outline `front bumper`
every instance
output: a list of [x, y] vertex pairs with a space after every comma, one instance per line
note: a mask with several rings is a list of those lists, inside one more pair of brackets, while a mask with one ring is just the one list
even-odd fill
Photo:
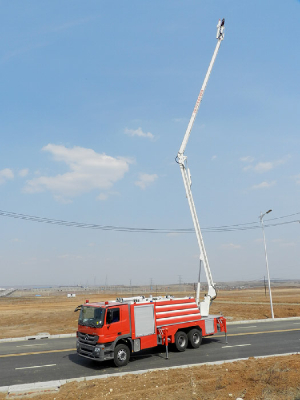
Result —
[[76, 345], [77, 350], [77, 354], [86, 358], [87, 358], [98, 361], [103, 361], [111, 359], [115, 358], [114, 357], [113, 347], [111, 343], [105, 344], [88, 344], [83, 342], [82, 340], [78, 339]]

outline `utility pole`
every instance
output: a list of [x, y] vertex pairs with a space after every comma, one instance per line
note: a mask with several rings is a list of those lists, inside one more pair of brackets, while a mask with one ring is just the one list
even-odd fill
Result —
[[266, 265], [268, 281], [269, 293], [270, 299], [270, 303], [272, 319], [274, 319], [273, 305], [272, 300], [271, 288], [270, 281], [270, 277], [268, 263], [267, 251], [265, 235], [264, 228], [263, 217], [267, 214], [271, 212], [272, 211], [271, 209], [269, 210], [263, 214], [261, 212], [260, 219], [261, 225], [263, 233], [264, 245], [265, 253]]
[[179, 283], [179, 292], [183, 291], [182, 290], [182, 276], [180, 275], [178, 275]]

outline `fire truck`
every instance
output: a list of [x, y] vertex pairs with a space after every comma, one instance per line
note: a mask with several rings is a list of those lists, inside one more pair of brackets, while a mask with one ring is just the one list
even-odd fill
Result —
[[226, 332], [226, 319], [222, 316], [202, 316], [194, 298], [190, 297], [182, 298], [175, 298], [171, 296], [145, 298], [141, 296], [129, 298], [119, 298], [115, 301], [89, 303], [79, 306], [80, 312], [78, 323], [77, 342], [77, 354], [98, 361], [113, 359], [116, 366], [120, 367], [127, 364], [131, 354], [160, 345], [165, 345], [168, 359], [168, 344], [173, 343], [178, 351], [182, 352], [189, 346], [193, 348], [199, 348], [203, 337], [212, 335], [218, 332]]
[[[78, 322], [77, 341], [77, 353], [81, 356], [94, 360], [101, 361], [113, 359], [116, 366], [120, 367], [127, 364], [132, 353], [162, 345], [166, 346], [166, 355], [168, 359], [168, 345], [173, 344], [178, 351], [184, 351], [188, 345], [193, 348], [199, 348], [202, 338], [220, 332], [224, 332], [227, 341], [226, 319], [220, 315], [209, 315], [209, 309], [212, 302], [218, 295], [212, 277], [191, 190], [191, 175], [187, 165], [187, 158], [184, 154], [186, 147], [211, 71], [224, 36], [224, 19], [217, 24], [217, 44], [190, 120], [179, 151], [177, 155], [176, 160], [180, 167], [197, 238], [200, 252], [199, 260], [200, 264], [196, 298], [189, 297], [181, 298], [175, 298], [171, 296], [146, 298], [142, 296], [127, 298], [119, 298], [115, 301], [109, 301], [93, 303], [87, 302], [77, 307], [74, 311], [80, 311]], [[203, 265], [208, 285], [208, 291], [204, 297], [204, 301], [200, 302], [200, 272]]]

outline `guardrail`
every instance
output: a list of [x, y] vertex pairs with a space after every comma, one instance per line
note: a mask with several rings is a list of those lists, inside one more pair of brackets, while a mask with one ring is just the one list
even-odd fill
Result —
[[4, 290], [2, 290], [0, 292], [0, 297], [4, 297], [7, 296], [16, 291], [16, 289], [12, 288]]

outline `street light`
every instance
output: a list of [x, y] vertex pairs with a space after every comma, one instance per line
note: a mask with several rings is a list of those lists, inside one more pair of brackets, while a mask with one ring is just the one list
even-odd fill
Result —
[[274, 319], [273, 305], [272, 300], [271, 288], [270, 281], [270, 277], [268, 263], [267, 252], [265, 235], [264, 228], [263, 217], [267, 214], [271, 212], [272, 211], [271, 209], [269, 210], [263, 214], [261, 212], [260, 219], [261, 225], [263, 233], [264, 243], [265, 252], [266, 264], [268, 280], [269, 294], [270, 298], [270, 302], [272, 319]]

